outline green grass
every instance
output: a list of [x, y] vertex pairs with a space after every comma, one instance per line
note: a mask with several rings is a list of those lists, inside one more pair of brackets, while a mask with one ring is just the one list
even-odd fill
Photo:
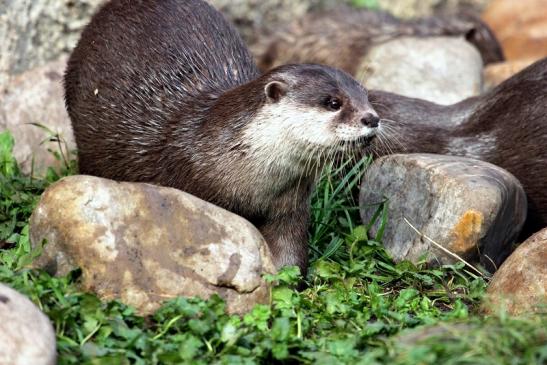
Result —
[[[539, 315], [523, 318], [501, 316], [485, 318], [475, 313], [486, 286], [485, 281], [457, 265], [431, 269], [408, 262], [393, 263], [379, 241], [382, 237], [368, 237], [367, 227], [361, 224], [352, 194], [358, 185], [366, 160], [351, 169], [347, 166], [327, 171], [313, 199], [310, 239], [311, 268], [307, 280], [310, 287], [300, 293], [291, 288], [298, 279], [298, 270], [289, 267], [268, 280], [276, 280], [281, 284], [272, 290], [271, 305], [259, 305], [243, 317], [224, 315], [224, 303], [217, 296], [207, 301], [179, 298], [168, 303], [154, 315], [144, 318], [136, 315], [132, 309], [118, 302], [101, 303], [95, 296], [79, 291], [77, 284], [80, 273], [76, 270], [66, 277], [54, 278], [43, 272], [24, 269], [37, 253], [31, 250], [28, 237], [28, 220], [41, 192], [59, 177], [74, 172], [74, 165], [67, 156], [56, 155], [64, 163], [62, 171], [49, 170], [45, 178], [35, 178], [22, 175], [11, 153], [12, 141], [7, 133], [0, 134], [0, 280], [29, 296], [53, 321], [57, 333], [59, 364], [396, 364], [539, 364], [547, 362], [547, 318]], [[424, 325], [440, 324], [448, 326], [452, 323], [464, 323], [470, 328], [462, 333], [452, 332], [417, 343], [400, 343], [396, 337], [401, 331]], [[377, 218], [386, 223], [385, 211], [379, 206]]]

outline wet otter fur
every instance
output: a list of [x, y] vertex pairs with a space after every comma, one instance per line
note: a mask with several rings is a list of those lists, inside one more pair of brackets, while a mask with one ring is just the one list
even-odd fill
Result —
[[241, 215], [257, 226], [269, 244], [276, 266], [298, 265], [304, 274], [307, 266], [307, 228], [309, 217], [309, 199], [320, 167], [334, 151], [354, 148], [374, 136], [379, 118], [368, 101], [366, 90], [348, 74], [330, 67], [317, 65], [285, 65], [261, 75], [247, 48], [236, 31], [219, 12], [202, 0], [113, 0], [104, 5], [85, 29], [69, 60], [65, 76], [65, 97], [78, 148], [80, 173], [118, 180], [153, 183], [180, 189]]
[[261, 70], [267, 70], [280, 64], [308, 62], [323, 64], [339, 68], [355, 76], [359, 71], [358, 66], [372, 46], [396, 38], [407, 36], [425, 37], [440, 36], [448, 36], [463, 37], [477, 48], [485, 64], [503, 61], [504, 57], [502, 49], [494, 34], [482, 20], [470, 12], [464, 12], [454, 15], [443, 14], [429, 17], [410, 20], [401, 20], [385, 12], [340, 7], [338, 8], [309, 14], [269, 37], [265, 37], [254, 47], [253, 52], [256, 56]]
[[398, 141], [398, 143], [389, 143], [388, 148], [378, 145], [373, 149], [379, 153], [432, 153], [471, 157], [489, 162], [508, 170], [522, 183], [528, 199], [528, 217], [523, 230], [522, 239], [547, 226], [547, 57], [533, 64], [483, 95], [467, 99], [454, 105], [444, 106], [421, 100], [375, 90], [369, 91], [369, 99], [382, 118], [387, 141]]

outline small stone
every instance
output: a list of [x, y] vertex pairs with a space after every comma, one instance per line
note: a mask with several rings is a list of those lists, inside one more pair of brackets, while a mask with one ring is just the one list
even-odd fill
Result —
[[[491, 271], [498, 267], [509, 254], [526, 218], [527, 203], [525, 194], [519, 181], [507, 171], [489, 163], [468, 158], [428, 154], [396, 154], [379, 158], [370, 166], [361, 188], [360, 199], [361, 219], [368, 225], [382, 200], [388, 199], [387, 223], [382, 239], [386, 248], [396, 261], [409, 260], [416, 262], [425, 254], [429, 263], [453, 264], [458, 260], [437, 247], [421, 235], [428, 237], [446, 249], [464, 259], [473, 261], [479, 258], [481, 263]], [[373, 232], [379, 228], [379, 220], [373, 227]], [[414, 226], [421, 234], [417, 233], [408, 223]]]
[[140, 183], [122, 183], [90, 176], [72, 176], [63, 179], [46, 190], [31, 218], [30, 234], [33, 247], [46, 240], [43, 254], [35, 262], [36, 267], [44, 268], [53, 274], [62, 275], [77, 267], [82, 269], [84, 290], [96, 292], [104, 300], [118, 299], [136, 308], [141, 314], [148, 314], [159, 308], [163, 301], [180, 296], [208, 298], [215, 292], [226, 300], [229, 313], [242, 313], [248, 311], [257, 303], [266, 303], [269, 299], [269, 288], [262, 278], [262, 273], [274, 273], [275, 269], [267, 244], [256, 228], [243, 218], [179, 190]]
[[488, 287], [486, 299], [482, 306], [483, 310], [489, 314], [500, 310], [515, 315], [533, 312], [546, 313], [547, 309], [547, 227], [529, 238], [512, 253], [494, 275]]
[[[47, 150], [59, 151], [59, 142], [46, 141], [52, 134], [31, 123], [43, 125], [49, 129], [55, 134], [59, 134], [66, 143], [61, 143], [64, 152], [73, 151], [75, 146], [70, 120], [66, 111], [64, 103], [62, 80], [67, 58], [62, 58], [26, 72], [12, 79], [4, 92], [0, 94], [0, 131], [9, 130], [15, 138], [14, 155], [24, 173], [30, 173], [31, 169], [36, 174], [42, 174], [48, 166], [58, 166], [61, 162], [55, 159], [52, 153]], [[34, 170], [32, 166], [34, 162]]]
[[482, 76], [483, 64], [481, 56], [477, 49], [462, 38], [450, 37], [402, 37], [376, 45], [368, 52], [357, 72], [357, 79], [364, 80], [367, 88], [381, 90], [395, 93], [410, 97], [418, 98], [445, 105], [452, 104], [479, 94], [482, 88]]
[[54, 330], [48, 318], [25, 296], [5, 285], [0, 283], [0, 364], [5, 365], [52, 365], [56, 364], [56, 339]]

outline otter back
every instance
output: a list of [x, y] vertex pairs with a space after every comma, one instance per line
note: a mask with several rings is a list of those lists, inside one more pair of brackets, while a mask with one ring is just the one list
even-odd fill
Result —
[[106, 4], [91, 20], [69, 60], [65, 78], [66, 107], [71, 118], [79, 153], [79, 167], [81, 173], [131, 181], [150, 181], [156, 176], [164, 147], [171, 142], [170, 132], [181, 110], [185, 110], [185, 122], [189, 127], [201, 121], [208, 106], [223, 92], [256, 78], [258, 72], [249, 52], [237, 32], [220, 13], [202, 0], [150, 0], [146, 1], [116, 0]]

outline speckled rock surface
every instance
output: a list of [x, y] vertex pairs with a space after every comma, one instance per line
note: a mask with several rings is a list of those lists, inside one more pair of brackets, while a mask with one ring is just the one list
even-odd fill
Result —
[[62, 78], [67, 58], [62, 57], [59, 59], [25, 72], [12, 79], [4, 92], [0, 94], [0, 131], [10, 130], [15, 139], [14, 156], [18, 160], [22, 171], [30, 173], [34, 157], [34, 173], [41, 174], [46, 167], [60, 164], [48, 150], [59, 151], [58, 142], [43, 142], [49, 137], [50, 133], [32, 124], [37, 123], [49, 128], [54, 134], [58, 133], [66, 143], [61, 146], [70, 150], [76, 149], [69, 118], [64, 105]]
[[462, 38], [448, 37], [431, 37], [425, 38], [405, 37], [392, 40], [373, 47], [367, 54], [357, 72], [357, 79], [366, 81], [367, 88], [392, 92], [406, 96], [428, 100], [440, 104], [448, 105], [479, 94], [482, 88], [482, 75], [483, 65], [481, 57], [476, 48]]
[[526, 218], [526, 198], [522, 187], [516, 178], [506, 171], [486, 162], [460, 157], [426, 154], [397, 154], [380, 158], [370, 166], [361, 188], [360, 200], [361, 216], [365, 225], [371, 220], [379, 202], [389, 198], [388, 221], [383, 237], [384, 244], [395, 260], [418, 260], [425, 252], [430, 263], [454, 263], [456, 259], [445, 253], [415, 231], [405, 222], [405, 218], [419, 231], [453, 253], [473, 262], [480, 256], [481, 263], [491, 270], [499, 266], [509, 254]]
[[226, 300], [229, 313], [241, 313], [250, 310], [255, 303], [265, 303], [269, 298], [268, 288], [261, 276], [263, 272], [274, 273], [275, 269], [266, 243], [256, 228], [242, 218], [179, 190], [138, 183], [120, 183], [105, 179], [79, 175], [65, 178], [47, 189], [31, 218], [30, 234], [32, 245], [48, 240], [43, 253], [35, 265], [62, 276], [77, 266], [82, 269], [84, 290], [94, 291], [103, 299], [118, 299], [137, 308], [140, 313], [150, 313], [159, 307], [163, 301], [179, 296], [198, 296], [206, 299], [215, 292]]
[[0, 92], [7, 83], [11, 77], [31, 68], [42, 65], [51, 60], [57, 59], [61, 55], [71, 50], [78, 40], [80, 32], [88, 21], [91, 15], [104, 0], [1, 0], [0, 8]]
[[503, 264], [495, 274], [492, 279], [487, 290], [487, 297], [482, 307], [484, 311], [491, 313], [502, 310], [514, 315], [532, 312], [547, 313], [547, 227], [529, 238], [516, 249]]
[[25, 296], [5, 285], [0, 283], [0, 364], [5, 365], [52, 365], [56, 364], [56, 339], [54, 330], [48, 318], [40, 311], [38, 307]]

